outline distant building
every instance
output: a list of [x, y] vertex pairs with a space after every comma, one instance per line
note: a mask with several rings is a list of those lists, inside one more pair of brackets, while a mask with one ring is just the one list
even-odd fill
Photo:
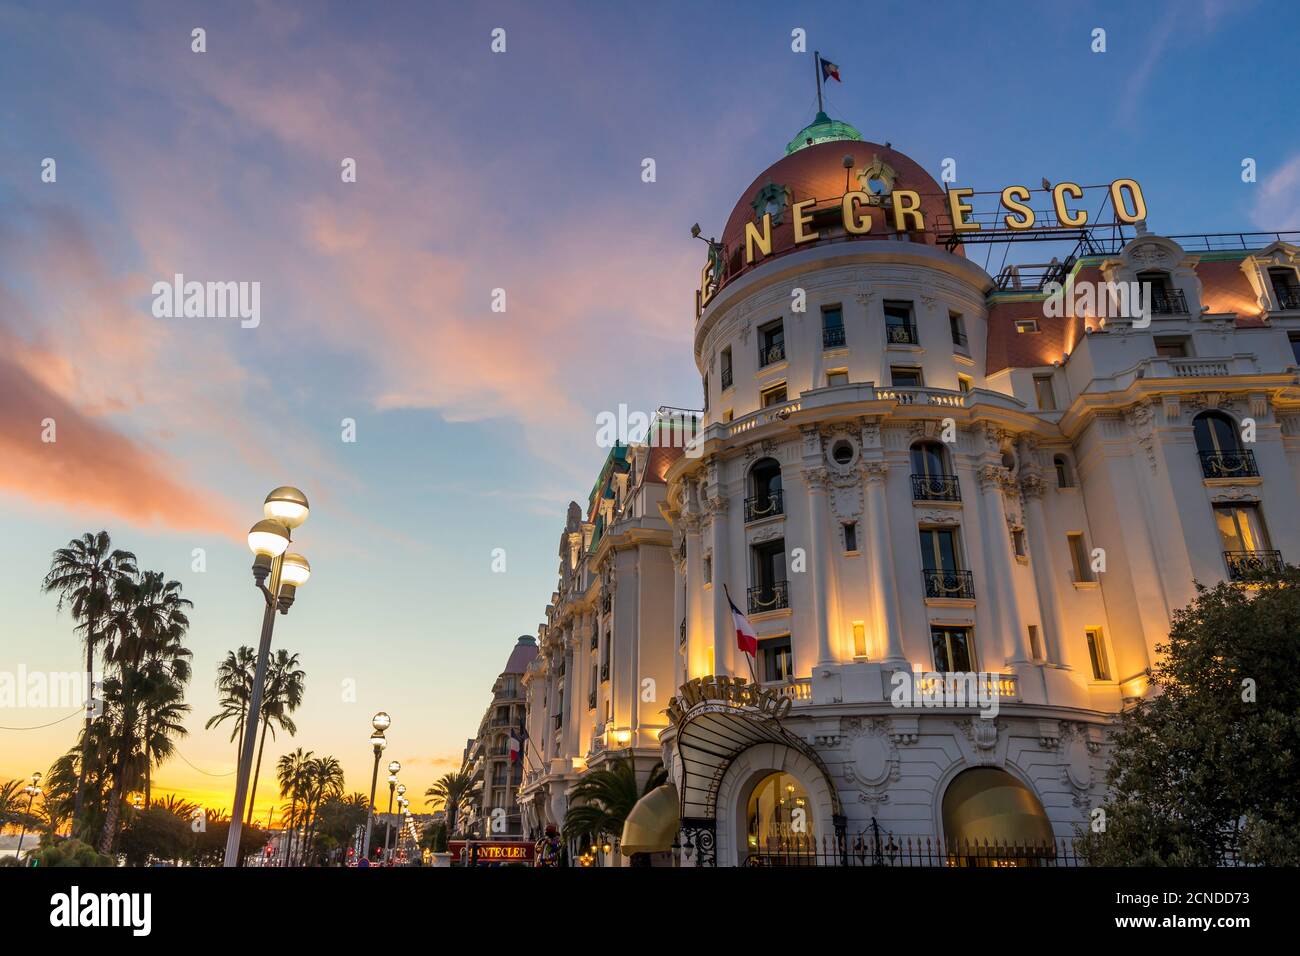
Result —
[[[493, 698], [480, 723], [477, 736], [468, 741], [464, 757], [464, 768], [470, 772], [474, 780], [468, 809], [457, 817], [456, 835], [499, 839], [523, 836], [517, 796], [523, 773], [522, 762], [511, 763], [509, 749], [510, 729], [521, 730], [524, 724], [525, 702], [521, 678], [538, 653], [536, 639], [529, 634], [519, 638], [492, 690]], [[494, 809], [504, 810], [503, 823], [493, 827]]]

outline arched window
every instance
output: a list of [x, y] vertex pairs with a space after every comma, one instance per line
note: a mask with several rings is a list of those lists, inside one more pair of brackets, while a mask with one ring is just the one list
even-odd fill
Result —
[[1253, 453], [1242, 448], [1236, 424], [1232, 418], [1220, 411], [1208, 411], [1200, 414], [1193, 421], [1194, 437], [1205, 478], [1231, 478], [1257, 475]]
[[947, 451], [941, 443], [932, 441], [923, 441], [912, 444], [910, 452], [912, 471], [913, 496], [915, 500], [943, 500], [960, 501], [960, 490], [957, 477], [952, 472]]
[[779, 463], [773, 458], [763, 458], [754, 463], [750, 471], [749, 482], [750, 493], [745, 503], [745, 521], [753, 521], [783, 513], [782, 475]]
[[1073, 475], [1068, 458], [1064, 455], [1059, 454], [1054, 456], [1053, 460], [1056, 476], [1056, 480], [1058, 488], [1070, 488], [1074, 487]]

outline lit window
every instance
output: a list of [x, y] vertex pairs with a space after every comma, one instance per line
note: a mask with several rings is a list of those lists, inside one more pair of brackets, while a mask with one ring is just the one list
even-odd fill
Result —
[[973, 386], [973, 381], [971, 377], [963, 374], [959, 374], [957, 375], [959, 391], [964, 394], [971, 393]]
[[787, 399], [787, 392], [785, 383], [780, 383], [763, 390], [760, 395], [761, 403], [762, 407], [767, 407], [784, 403]]
[[759, 863], [774, 859], [787, 866], [792, 856], [815, 855], [818, 844], [811, 804], [806, 790], [795, 776], [777, 771], [759, 781], [751, 793], [746, 810], [748, 857]]
[[934, 652], [935, 669], [942, 672], [972, 672], [976, 670], [971, 628], [937, 626], [932, 628], [932, 644]]
[[1028, 628], [1031, 656], [1034, 661], [1044, 660], [1044, 655], [1038, 625], [1029, 625]]
[[765, 682], [784, 682], [793, 678], [793, 662], [790, 638], [786, 636], [759, 641], [759, 650], [760, 664]]
[[1048, 411], [1057, 409], [1050, 375], [1035, 375], [1033, 380], [1036, 400], [1040, 410]]
[[1036, 319], [1015, 320], [1015, 328], [1017, 333], [1035, 333], [1039, 332], [1038, 324]]
[[1092, 572], [1090, 558], [1083, 535], [1079, 533], [1070, 533], [1067, 537], [1073, 568], [1074, 582], [1093, 582], [1095, 579]]
[[847, 385], [849, 382], [849, 377], [846, 370], [835, 370], [827, 373], [827, 386]]
[[921, 368], [908, 366], [891, 366], [891, 384], [900, 387], [921, 387], [923, 383]]
[[919, 344], [916, 328], [914, 321], [912, 303], [905, 301], [886, 301], [883, 307], [885, 318], [887, 342], [892, 345], [914, 345]]
[[1094, 680], [1105, 681], [1111, 679], [1109, 672], [1102, 631], [1100, 628], [1087, 628], [1086, 636]]

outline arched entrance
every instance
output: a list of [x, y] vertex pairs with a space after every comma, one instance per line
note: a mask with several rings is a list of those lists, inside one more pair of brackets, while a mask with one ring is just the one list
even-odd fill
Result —
[[973, 768], [959, 773], [945, 789], [942, 804], [942, 817], [947, 854], [951, 865], [972, 866], [1020, 866], [1041, 864], [1055, 856], [1055, 844], [1052, 826], [1039, 800], [1023, 782], [1004, 770], [993, 768]]

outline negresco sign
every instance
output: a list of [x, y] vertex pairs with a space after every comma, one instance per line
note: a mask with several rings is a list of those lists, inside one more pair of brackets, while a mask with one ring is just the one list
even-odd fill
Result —
[[793, 704], [791, 699], [776, 694], [742, 678], [723, 675], [711, 675], [689, 681], [680, 687], [677, 695], [673, 697], [666, 712], [671, 724], [678, 726], [687, 712], [700, 703], [711, 701], [726, 703], [736, 706], [753, 708], [761, 714], [779, 720], [788, 714]]

